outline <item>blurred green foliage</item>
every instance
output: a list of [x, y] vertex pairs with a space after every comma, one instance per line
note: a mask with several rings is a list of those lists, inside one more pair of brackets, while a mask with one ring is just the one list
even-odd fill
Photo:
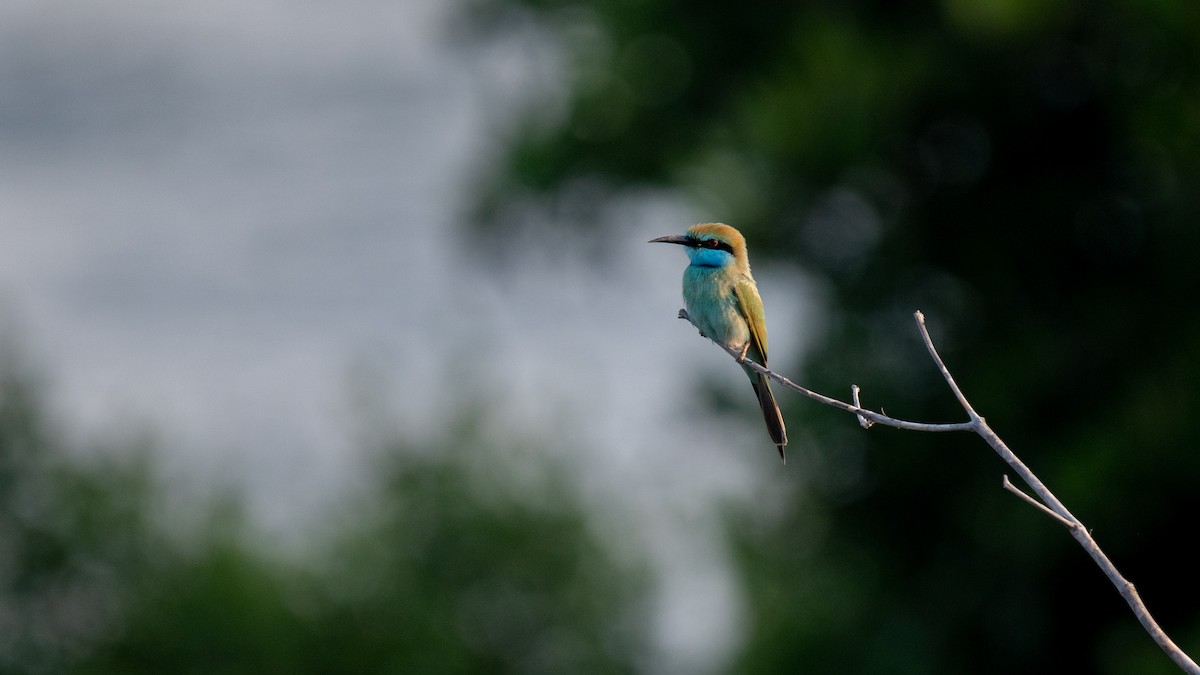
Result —
[[[158, 517], [164, 503], [144, 452], [70, 453], [53, 435], [33, 378], [8, 353], [0, 358], [0, 673], [76, 673], [83, 675], [186, 673], [631, 673], [646, 654], [646, 573], [639, 562], [617, 555], [595, 534], [562, 469], [528, 440], [496, 441], [466, 418], [439, 440], [419, 445], [397, 440], [376, 450], [371, 485], [296, 553], [278, 553], [248, 525], [236, 500], [218, 501], [196, 531], [180, 531]], [[93, 454], [108, 458], [93, 464], [80, 458]]]
[[[517, 16], [533, 17], [560, 46], [567, 63], [558, 101], [531, 101], [530, 114], [517, 124], [480, 197], [477, 224], [486, 230], [513, 227], [531, 203], [546, 202], [582, 217], [561, 221], [603, 223], [606, 202], [616, 190], [649, 185], [682, 190], [709, 219], [735, 224], [747, 234], [754, 258], [793, 261], [821, 278], [830, 304], [818, 330], [821, 340], [794, 379], [831, 394], [862, 384], [865, 403], [909, 419], [954, 421], [962, 417], [920, 346], [910, 313], [923, 309], [944, 356], [975, 406], [1087, 525], [1181, 647], [1200, 656], [1200, 574], [1184, 547], [1200, 514], [1200, 463], [1189, 418], [1200, 408], [1200, 317], [1195, 300], [1200, 275], [1200, 4], [1146, 0], [971, 0], [760, 3], [752, 6], [670, 0], [477, 0], [470, 5], [478, 26], [501, 31]], [[738, 672], [986, 673], [991, 672], [1175, 672], [1112, 588], [1062, 529], [998, 489], [1003, 466], [978, 439], [876, 430], [863, 435], [846, 416], [794, 398], [784, 404], [795, 442], [796, 489], [781, 518], [731, 512], [729, 529], [752, 608]], [[811, 528], [813, 513], [829, 519], [829, 528]], [[606, 189], [572, 190], [583, 181]]]
[[21, 369], [5, 344], [0, 343], [0, 673], [58, 673], [92, 643], [106, 638], [119, 613], [122, 587], [145, 571], [150, 563], [141, 553], [157, 549], [158, 536], [148, 526], [143, 508], [154, 500], [145, 464], [136, 453], [124, 462], [106, 461], [87, 466], [68, 460], [62, 442], [51, 434], [42, 403], [36, 396], [33, 374]]

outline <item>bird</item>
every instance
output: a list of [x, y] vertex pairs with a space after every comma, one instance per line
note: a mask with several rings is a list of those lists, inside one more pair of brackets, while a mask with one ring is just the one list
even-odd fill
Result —
[[[686, 309], [680, 313], [681, 318], [688, 318], [703, 336], [726, 348], [740, 352], [740, 362], [748, 358], [767, 368], [768, 344], [763, 304], [750, 268], [745, 238], [736, 228], [722, 223], [701, 223], [688, 228], [685, 234], [658, 237], [647, 243], [669, 243], [684, 246], [690, 262], [683, 274], [682, 286]], [[770, 436], [785, 464], [787, 439], [785, 423], [770, 386], [768, 378], [743, 363], [742, 367], [751, 381]]]

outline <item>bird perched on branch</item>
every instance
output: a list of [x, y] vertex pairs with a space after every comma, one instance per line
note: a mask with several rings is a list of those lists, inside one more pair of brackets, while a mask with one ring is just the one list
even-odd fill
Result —
[[[762, 302], [750, 269], [745, 239], [739, 231], [728, 225], [717, 223], [695, 224], [683, 235], [664, 236], [649, 241], [683, 245], [691, 263], [683, 273], [683, 293], [686, 306], [686, 316], [702, 335], [727, 348], [741, 352], [741, 360], [748, 358], [767, 368], [767, 336]], [[754, 389], [771, 438], [785, 464], [786, 431], [782, 415], [773, 395], [767, 377], [743, 365]]]

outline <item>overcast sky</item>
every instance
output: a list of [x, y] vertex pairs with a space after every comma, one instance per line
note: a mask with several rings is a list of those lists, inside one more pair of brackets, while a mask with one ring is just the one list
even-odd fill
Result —
[[[319, 2], [221, 0], [199, 3], [122, 0], [102, 3], [13, 0], [0, 5], [0, 323], [49, 382], [49, 399], [72, 437], [85, 438], [149, 430], [162, 448], [164, 471], [175, 480], [236, 481], [246, 489], [255, 517], [272, 529], [295, 527], [358, 480], [355, 396], [368, 391], [376, 421], [412, 438], [431, 438], [456, 404], [483, 395], [511, 428], [571, 436], [557, 451], [572, 455], [594, 503], [611, 502], [650, 528], [650, 546], [669, 571], [660, 620], [666, 662], [683, 671], [717, 663], [736, 637], [737, 604], [711, 518], [716, 497], [750, 497], [779, 469], [764, 430], [706, 418], [702, 402], [687, 394], [701, 376], [723, 380], [752, 406], [751, 390], [726, 356], [672, 316], [680, 305], [681, 252], [645, 241], [721, 215], [696, 213], [671, 193], [638, 195], [615, 206], [602, 264], [586, 242], [559, 235], [523, 242], [515, 265], [480, 265], [480, 251], [467, 251], [458, 222], [481, 157], [487, 157], [516, 100], [554, 84], [553, 49], [530, 32], [465, 48], [451, 39], [450, 3], [437, 0]], [[773, 354], [793, 355], [802, 337], [808, 286], [795, 270], [755, 267], [769, 310]]]

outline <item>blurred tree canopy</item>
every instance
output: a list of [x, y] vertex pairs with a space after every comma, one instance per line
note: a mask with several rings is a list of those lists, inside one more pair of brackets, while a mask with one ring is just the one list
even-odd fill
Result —
[[[395, 440], [376, 450], [371, 485], [296, 555], [278, 553], [249, 527], [236, 500], [214, 503], [196, 532], [159, 519], [163, 501], [145, 452], [101, 452], [98, 466], [83, 461], [55, 437], [35, 380], [7, 351], [0, 356], [0, 673], [156, 674], [165, 673], [632, 673], [646, 656], [646, 574], [639, 561], [616, 555], [594, 532], [562, 469], [526, 439], [495, 442], [467, 415], [441, 439], [421, 445]], [[470, 456], [452, 451], [466, 443], [473, 447]]]
[[[495, 31], [530, 16], [555, 38], [566, 59], [560, 99], [532, 101], [495, 163], [480, 198], [477, 225], [494, 231], [513, 226], [532, 202], [582, 216], [560, 221], [602, 223], [606, 201], [621, 189], [655, 186], [682, 190], [712, 219], [735, 224], [747, 234], [755, 258], [795, 261], [825, 282], [832, 311], [821, 317], [820, 342], [794, 378], [829, 394], [862, 384], [865, 404], [911, 419], [949, 422], [963, 418], [917, 341], [910, 312], [923, 309], [949, 365], [977, 409], [1087, 525], [1174, 639], [1194, 657], [1200, 654], [1200, 581], [1194, 557], [1179, 550], [1200, 515], [1200, 465], [1189, 418], [1200, 408], [1200, 311], [1200, 151], [1200, 4], [1151, 0], [949, 0], [903, 3], [874, 1], [765, 3], [744, 7], [700, 0], [475, 0], [470, 6], [476, 24]], [[796, 490], [785, 516], [770, 521], [754, 511], [730, 513], [730, 532], [751, 604], [748, 642], [735, 667], [740, 672], [1175, 672], [1097, 569], [1060, 527], [998, 489], [1003, 466], [977, 438], [857, 430], [852, 417], [783, 395], [797, 461], [783, 469], [805, 477], [813, 490]], [[828, 529], [810, 527], [813, 513], [829, 519]]]

